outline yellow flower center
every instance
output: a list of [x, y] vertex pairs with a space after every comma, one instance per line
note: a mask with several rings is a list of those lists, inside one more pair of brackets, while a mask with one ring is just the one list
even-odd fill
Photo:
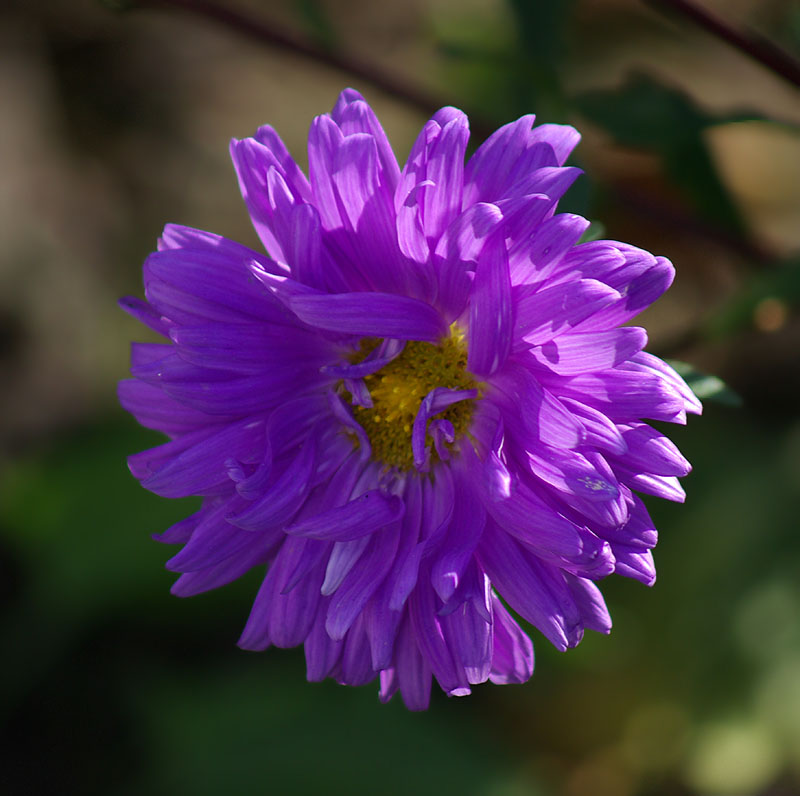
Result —
[[[479, 384], [467, 370], [467, 348], [462, 333], [454, 327], [452, 336], [443, 339], [438, 345], [419, 341], [408, 341], [400, 355], [378, 372], [364, 377], [373, 403], [373, 407], [353, 406], [354, 417], [364, 429], [370, 441], [373, 458], [388, 466], [407, 471], [415, 467], [412, 449], [412, 429], [422, 401], [429, 392], [436, 388], [447, 388], [453, 390], [471, 390], [479, 388]], [[475, 399], [466, 399], [450, 405], [435, 415], [435, 419], [444, 418], [452, 424], [456, 441], [468, 431], [472, 418]], [[438, 458], [434, 447], [432, 461]]]

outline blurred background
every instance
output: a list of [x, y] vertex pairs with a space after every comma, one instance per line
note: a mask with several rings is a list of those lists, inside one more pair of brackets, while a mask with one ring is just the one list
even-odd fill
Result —
[[[6, 0], [0, 11], [0, 573], [0, 794], [453, 794], [569, 796], [800, 795], [800, 107], [798, 87], [686, 19], [635, 0], [404, 0], [238, 0], [220, 5], [308, 47], [278, 46], [188, 9], [192, 1]], [[226, 149], [230, 136], [245, 137], [266, 121], [275, 126], [303, 166], [308, 125], [350, 84], [375, 107], [402, 163], [432, 104], [455, 104], [471, 114], [474, 140], [524, 113], [577, 126], [585, 135], [573, 161], [586, 172], [561, 207], [603, 223], [604, 234], [670, 257], [677, 267], [676, 285], [645, 317], [652, 351], [717, 375], [731, 387], [695, 376], [708, 399], [704, 416], [669, 432], [694, 465], [685, 507], [648, 501], [661, 533], [654, 588], [612, 576], [602, 585], [616, 626], [610, 638], [592, 634], [564, 656], [534, 632], [538, 671], [525, 686], [483, 686], [461, 701], [436, 694], [427, 714], [409, 714], [398, 699], [381, 707], [373, 685], [358, 690], [305, 682], [302, 650], [243, 653], [235, 645], [260, 579], [256, 572], [217, 592], [182, 601], [167, 593], [173, 577], [162, 566], [170, 551], [149, 538], [186, 514], [192, 505], [148, 495], [128, 473], [124, 456], [160, 442], [116, 406], [115, 381], [126, 376], [129, 341], [147, 335], [115, 306], [118, 295], [142, 293], [140, 266], [167, 220], [204, 228], [256, 246]], [[702, 7], [800, 59], [800, 4], [791, 0], [703, 0]]]

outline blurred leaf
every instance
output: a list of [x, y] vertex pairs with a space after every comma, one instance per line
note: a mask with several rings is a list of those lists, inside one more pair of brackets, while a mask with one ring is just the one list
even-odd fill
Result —
[[722, 114], [711, 114], [698, 107], [689, 96], [678, 90], [664, 85], [649, 76], [639, 74], [632, 77], [618, 89], [587, 92], [575, 98], [575, 105], [582, 115], [608, 132], [621, 145], [650, 151], [659, 155], [669, 178], [685, 192], [699, 214], [730, 229], [742, 230], [741, 218], [718, 174], [703, 137], [703, 131], [712, 126], [742, 121], [765, 120], [760, 113], [748, 111]]
[[722, 336], [753, 327], [760, 306], [764, 307], [764, 302], [772, 301], [777, 311], [783, 310], [787, 315], [791, 308], [800, 306], [800, 260], [793, 260], [779, 265], [766, 272], [760, 273], [747, 282], [739, 291], [712, 316], [707, 325], [708, 334], [712, 336]]
[[[196, 499], [168, 501], [148, 493], [138, 485], [125, 464], [125, 456], [164, 441], [161, 435], [136, 427], [130, 420], [117, 418], [112, 422], [100, 423], [54, 439], [49, 446], [4, 467], [0, 481], [0, 543], [6, 546], [24, 573], [25, 585], [18, 604], [1, 618], [0, 631], [4, 638], [18, 636], [15, 643], [16, 654], [6, 665], [17, 670], [0, 684], [0, 701], [25, 692], [20, 684], [39, 675], [41, 668], [90, 624], [127, 613], [137, 614], [155, 602], [161, 603], [175, 576], [162, 566], [171, 549], [151, 541], [150, 534], [164, 529], [196, 509]], [[14, 686], [6, 693], [6, 684]]]
[[713, 375], [704, 373], [688, 363], [675, 360], [668, 360], [669, 364], [678, 372], [695, 394], [702, 401], [712, 401], [728, 406], [739, 407], [743, 405], [742, 398], [719, 378]]
[[601, 221], [592, 220], [590, 225], [579, 239], [578, 244], [585, 243], [601, 239], [606, 235], [606, 227]]
[[564, 29], [571, 14], [574, 0], [565, 0], [559, 3], [533, 3], [528, 0], [507, 0], [514, 16], [523, 53], [530, 61], [555, 68], [564, 57], [565, 43]]
[[329, 50], [333, 49], [336, 44], [336, 31], [321, 3], [317, 0], [295, 0], [294, 5], [297, 13], [318, 45]]
[[528, 113], [534, 108], [539, 121], [557, 122], [566, 120], [567, 110], [561, 78], [562, 70], [561, 66], [566, 52], [566, 29], [573, 6], [573, 0], [565, 0], [559, 3], [530, 2], [530, 0], [508, 0], [518, 38], [518, 50], [519, 62], [515, 68], [507, 72], [505, 79], [511, 81], [518, 114]]
[[[141, 737], [147, 738], [159, 780], [174, 793], [214, 796], [229, 793], [324, 794], [328, 796], [396, 796], [459, 793], [489, 796], [496, 793], [508, 773], [509, 759], [498, 732], [488, 735], [481, 728], [485, 717], [476, 698], [458, 703], [435, 694], [428, 714], [409, 713], [397, 697], [388, 705], [379, 705], [376, 682], [358, 689], [340, 687], [331, 681], [311, 684], [304, 681], [302, 653], [271, 650], [263, 655], [230, 654], [227, 665], [208, 666], [196, 661], [191, 668], [153, 671], [151, 678], [139, 677], [131, 689]], [[146, 793], [154, 772], [139, 771], [134, 793]], [[270, 785], [263, 790], [252, 786], [265, 777]]]

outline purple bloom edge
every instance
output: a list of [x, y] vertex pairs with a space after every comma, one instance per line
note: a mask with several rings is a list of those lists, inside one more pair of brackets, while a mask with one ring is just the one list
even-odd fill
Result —
[[645, 351], [646, 332], [625, 324], [660, 297], [675, 276], [669, 260], [615, 241], [578, 242], [588, 223], [577, 215], [557, 213], [557, 203], [579, 172], [564, 164], [580, 135], [568, 125], [534, 125], [529, 115], [498, 129], [465, 163], [469, 121], [457, 108], [442, 108], [426, 123], [401, 170], [374, 111], [355, 90], [346, 89], [331, 113], [315, 118], [309, 134], [309, 176], [302, 173], [271, 126], [230, 146], [244, 201], [267, 254], [209, 233], [169, 224], [144, 266], [145, 299], [123, 298], [121, 307], [165, 338], [163, 343], [133, 344], [131, 378], [119, 384], [119, 401], [142, 425], [164, 432], [170, 441], [129, 458], [130, 470], [145, 488], [165, 497], [202, 496], [201, 509], [155, 538], [182, 547], [167, 566], [180, 574], [172, 593], [185, 597], [223, 586], [255, 567], [267, 569], [238, 645], [247, 650], [304, 645], [308, 678], [362, 686], [378, 677], [381, 702], [399, 692], [409, 710], [427, 709], [433, 678], [448, 695], [466, 695], [477, 682], [522, 683], [534, 672], [533, 644], [514, 616], [523, 617], [561, 651], [579, 644], [585, 629], [608, 633], [612, 624], [597, 582], [615, 572], [652, 585], [657, 532], [638, 492], [683, 501], [679, 480], [691, 467], [671, 441], [644, 421], [684, 422], [702, 406], [674, 370]]

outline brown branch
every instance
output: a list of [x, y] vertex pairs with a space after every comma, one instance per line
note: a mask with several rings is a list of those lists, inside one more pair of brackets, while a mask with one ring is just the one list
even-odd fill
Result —
[[[438, 110], [443, 104], [439, 98], [420, 87], [411, 85], [405, 80], [351, 54], [345, 54], [320, 47], [288, 30], [255, 18], [211, 0], [133, 0], [129, 8], [184, 11], [221, 24], [264, 44], [303, 56], [318, 63], [345, 73], [428, 114]], [[473, 113], [469, 113], [473, 133], [481, 140], [489, 136], [494, 129]]]
[[[420, 88], [410, 85], [404, 80], [356, 57], [320, 47], [290, 32], [209, 0], [117, 0], [126, 8], [184, 11], [223, 25], [260, 43], [300, 55], [328, 67], [342, 72], [382, 91], [425, 113], [431, 113], [444, 104], [440, 99]], [[800, 86], [800, 65], [766, 41], [738, 33], [684, 0], [643, 0], [654, 7], [681, 11], [711, 32], [743, 50], [787, 79]], [[714, 240], [760, 264], [770, 260], [769, 254], [743, 239], [709, 227], [687, 215], [669, 212], [667, 208], [652, 204], [640, 196], [632, 197], [619, 190], [617, 200], [643, 216], [654, 217], [686, 232]], [[701, 325], [695, 325], [661, 346], [660, 355], [665, 356], [695, 345], [703, 339]], [[493, 127], [471, 113], [471, 127], [477, 138], [484, 139], [493, 132]]]
[[712, 35], [722, 40], [757, 61], [780, 77], [800, 88], [800, 63], [794, 58], [767, 39], [752, 31], [737, 30], [726, 22], [705, 9], [688, 0], [642, 0], [645, 4], [663, 13], [674, 12], [683, 16]]

